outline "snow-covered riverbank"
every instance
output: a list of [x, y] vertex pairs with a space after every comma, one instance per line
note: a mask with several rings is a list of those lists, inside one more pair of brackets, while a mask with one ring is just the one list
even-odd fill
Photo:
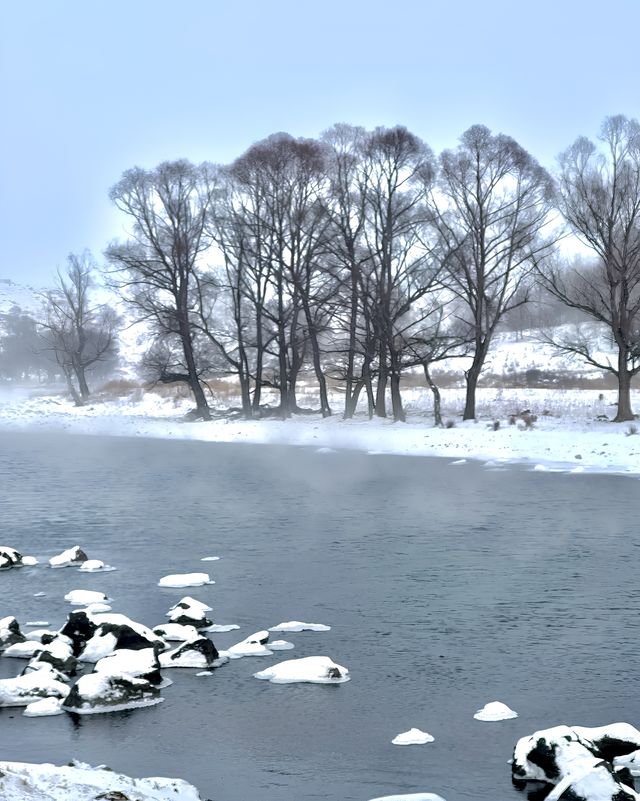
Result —
[[[150, 393], [133, 393], [130, 397], [97, 402], [78, 409], [61, 396], [44, 396], [21, 399], [10, 398], [0, 404], [0, 430], [63, 431], [80, 434], [187, 439], [203, 441], [266, 444], [286, 444], [336, 449], [353, 449], [373, 453], [447, 457], [453, 460], [470, 459], [495, 462], [524, 463], [536, 469], [559, 469], [580, 472], [611, 472], [640, 475], [640, 437], [634, 424], [615, 424], [599, 418], [613, 417], [614, 393], [602, 394], [583, 390], [480, 390], [478, 402], [479, 420], [464, 422], [460, 420], [461, 391], [452, 390], [447, 396], [443, 414], [452, 427], [435, 428], [424, 396], [417, 392], [407, 401], [408, 423], [399, 423], [362, 416], [346, 422], [338, 415], [327, 419], [304, 415], [285, 421], [271, 419], [256, 421], [222, 418], [207, 422], [185, 422], [184, 415], [192, 404]], [[529, 409], [537, 418], [529, 429], [520, 418], [510, 425], [510, 415]], [[635, 397], [635, 405], [640, 407], [640, 397]]]

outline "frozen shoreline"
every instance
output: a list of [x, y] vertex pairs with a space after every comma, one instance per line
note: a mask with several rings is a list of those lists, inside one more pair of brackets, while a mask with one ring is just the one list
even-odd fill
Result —
[[[0, 430], [62, 432], [85, 435], [143, 437], [229, 443], [295, 445], [328, 449], [349, 449], [375, 454], [445, 457], [455, 461], [464, 460], [524, 464], [536, 469], [555, 469], [564, 471], [640, 475], [640, 435], [634, 434], [634, 424], [603, 422], [594, 419], [606, 408], [601, 395], [598, 400], [584, 391], [547, 392], [497, 391], [491, 405], [487, 399], [482, 418], [475, 421], [456, 421], [452, 428], [435, 428], [429, 414], [411, 409], [406, 423], [395, 423], [387, 419], [368, 419], [365, 415], [345, 422], [339, 415], [324, 419], [317, 416], [299, 416], [286, 421], [267, 419], [256, 421], [220, 418], [207, 422], [186, 422], [183, 415], [192, 406], [187, 400], [181, 403], [149, 393], [141, 398], [98, 402], [79, 408], [61, 397], [49, 396], [8, 401], [0, 404]], [[522, 421], [509, 426], [508, 411], [524, 407], [539, 415], [532, 429], [525, 429]], [[493, 429], [497, 419], [500, 428]]]

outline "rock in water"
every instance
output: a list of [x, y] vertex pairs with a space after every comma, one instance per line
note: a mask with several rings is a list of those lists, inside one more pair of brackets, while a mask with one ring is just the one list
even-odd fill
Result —
[[159, 703], [163, 700], [159, 694], [159, 689], [144, 679], [131, 676], [124, 673], [114, 674], [92, 673], [81, 677], [71, 689], [63, 704], [63, 709], [80, 714], [92, 714], [148, 706]]
[[548, 801], [559, 801], [566, 798], [572, 801], [636, 801], [640, 798], [633, 788], [629, 772], [623, 762], [624, 758], [640, 748], [640, 731], [626, 723], [616, 723], [608, 726], [594, 728], [561, 726], [539, 731], [528, 737], [520, 738], [515, 747], [512, 762], [512, 772], [514, 783], [524, 786], [527, 781], [542, 781], [554, 786], [546, 797]]

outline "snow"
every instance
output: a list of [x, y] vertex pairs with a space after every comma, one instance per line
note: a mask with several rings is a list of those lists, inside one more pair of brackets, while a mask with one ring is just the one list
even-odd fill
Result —
[[198, 572], [193, 573], [177, 574], [168, 575], [161, 578], [158, 583], [158, 587], [180, 588], [200, 586], [207, 584], [211, 584], [216, 583], [210, 580], [209, 574]]
[[417, 728], [412, 728], [409, 730], [399, 734], [391, 741], [393, 745], [407, 746], [405, 745], [424, 744], [434, 742], [434, 738], [432, 735]]
[[488, 703], [481, 709], [476, 712], [473, 716], [476, 720], [488, 722], [493, 722], [516, 718], [519, 714], [500, 701], [494, 701]]
[[106, 675], [115, 676], [125, 673], [131, 676], [144, 676], [159, 670], [159, 663], [153, 648], [145, 648], [140, 650], [119, 649], [97, 661], [94, 668], [94, 672]]
[[106, 564], [100, 560], [91, 559], [87, 560], [80, 565], [79, 570], [85, 572], [111, 572], [117, 569], [116, 568]]
[[225, 655], [233, 659], [249, 656], [269, 656], [273, 655], [273, 651], [266, 646], [270, 634], [266, 631], [260, 631], [251, 635], [244, 640], [232, 646], [225, 651], [221, 652], [221, 655]]
[[310, 623], [306, 623], [299, 621], [290, 621], [288, 622], [283, 622], [273, 627], [269, 628], [269, 632], [282, 632], [295, 633], [305, 631], [314, 631], [318, 632], [323, 631], [329, 631], [331, 627], [323, 624]]
[[67, 685], [55, 679], [51, 671], [45, 670], [35, 670], [20, 676], [0, 680], [0, 707], [7, 706], [26, 706], [35, 701], [49, 697], [64, 699], [70, 691]]
[[96, 591], [76, 589], [69, 592], [64, 596], [64, 600], [73, 605], [83, 606], [93, 604], [99, 604], [111, 600], [103, 593]]
[[199, 561], [216, 561], [220, 560], [220, 557], [218, 556], [206, 556], [208, 557], [204, 557]]
[[200, 797], [195, 787], [183, 780], [160, 777], [134, 779], [104, 768], [93, 768], [87, 764], [76, 763], [72, 766], [55, 766], [51, 764], [33, 764], [17, 762], [0, 762], [0, 795], [4, 801], [67, 801], [71, 799], [94, 799], [110, 792], [120, 793], [122, 798], [134, 798], [138, 801], [200, 801]]
[[[173, 398], [140, 392], [129, 398], [100, 401], [86, 407], [75, 407], [72, 402], [61, 397], [34, 397], [0, 405], [0, 428], [14, 430], [47, 430], [86, 434], [167, 438], [207, 441], [303, 445], [315, 448], [351, 449], [366, 453], [446, 457], [459, 465], [465, 460], [493, 461], [499, 465], [518, 463], [541, 465], [568, 471], [579, 465], [586, 472], [610, 472], [640, 475], [640, 436], [633, 436], [629, 423], [616, 424], [597, 420], [599, 416], [613, 417], [616, 392], [599, 390], [480, 388], [477, 394], [478, 421], [460, 421], [465, 391], [459, 387], [443, 389], [443, 417], [455, 424], [450, 428], [433, 427], [430, 395], [423, 387], [404, 389], [408, 423], [394, 423], [389, 419], [368, 420], [363, 414], [349, 421], [342, 420], [337, 397], [334, 405], [336, 414], [326, 419], [306, 415], [286, 421], [273, 420], [245, 421], [220, 418], [206, 423], [186, 422], [181, 418], [193, 405], [188, 399], [177, 406]], [[527, 408], [538, 418], [531, 430], [509, 423], [510, 415]], [[640, 390], [632, 390], [632, 405], [640, 410]], [[499, 430], [493, 430], [493, 421], [500, 421]]]
[[190, 596], [186, 596], [171, 607], [169, 613], [167, 613], [167, 617], [172, 617], [172, 613], [177, 610], [183, 614], [186, 610], [204, 612], [212, 611], [212, 608], [206, 604]]
[[86, 556], [80, 547], [81, 546], [76, 545], [49, 559], [50, 566], [54, 568], [67, 567], [74, 564], [78, 564], [86, 560]]
[[376, 798], [374, 799], [370, 799], [370, 801], [446, 801], [441, 796], [431, 793], [412, 793], [410, 794], [390, 795]]
[[303, 658], [285, 661], [272, 666], [260, 672], [254, 674], [255, 679], [268, 680], [274, 683], [290, 683], [303, 682], [327, 684], [337, 684], [349, 681], [349, 671], [344, 667], [333, 662], [330, 658], [323, 656], [312, 656]]
[[26, 706], [23, 712], [23, 715], [29, 717], [38, 717], [60, 715], [64, 713], [62, 706], [62, 700], [57, 698], [49, 697], [31, 703]]
[[171, 623], [167, 623], [154, 627], [153, 632], [167, 641], [172, 641], [185, 642], [193, 639], [199, 636], [198, 630], [194, 626]]

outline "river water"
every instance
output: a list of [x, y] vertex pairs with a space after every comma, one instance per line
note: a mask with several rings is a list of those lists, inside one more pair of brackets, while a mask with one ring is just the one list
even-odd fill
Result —
[[[504, 801], [527, 797], [511, 786], [508, 760], [517, 738], [556, 724], [601, 725], [620, 720], [640, 724], [640, 699], [635, 689], [640, 666], [638, 555], [640, 504], [637, 479], [488, 469], [478, 464], [451, 465], [447, 460], [371, 455], [351, 452], [321, 453], [312, 449], [117, 438], [2, 433], [0, 440], [0, 499], [5, 543], [44, 560], [74, 544], [119, 569], [110, 573], [84, 575], [74, 569], [52, 570], [45, 566], [0, 573], [0, 617], [14, 613], [20, 621], [44, 620], [59, 628], [69, 609], [62, 596], [71, 589], [97, 589], [114, 598], [113, 609], [151, 626], [164, 622], [167, 608], [188, 593], [212, 605], [215, 622], [240, 624], [240, 631], [211, 636], [222, 649], [257, 630], [295, 619], [332, 626], [330, 632], [277, 635], [295, 643], [295, 650], [233, 661], [208, 677], [196, 677], [196, 670], [167, 670], [175, 684], [163, 691], [165, 702], [152, 708], [84, 717], [24, 718], [20, 709], [0, 709], [0, 753], [3, 759], [63, 763], [75, 758], [134, 775], [180, 776], [197, 785], [203, 798], [215, 801], [362, 801], [388, 793], [437, 792], [448, 801]], [[282, 659], [322, 654], [349, 668], [352, 680], [340, 686], [274, 685], [251, 678], [253, 673]], [[209, 571], [216, 584], [190, 590], [160, 589], [156, 581], [166, 573]], [[475, 722], [472, 713], [493, 699], [503, 701], [520, 713], [518, 719], [495, 723]], [[430, 732], [436, 741], [425, 746], [393, 747], [390, 739], [414, 726]], [[0, 658], [0, 676], [15, 675], [24, 663]], [[215, 555], [220, 562], [200, 562], [201, 557]]]

